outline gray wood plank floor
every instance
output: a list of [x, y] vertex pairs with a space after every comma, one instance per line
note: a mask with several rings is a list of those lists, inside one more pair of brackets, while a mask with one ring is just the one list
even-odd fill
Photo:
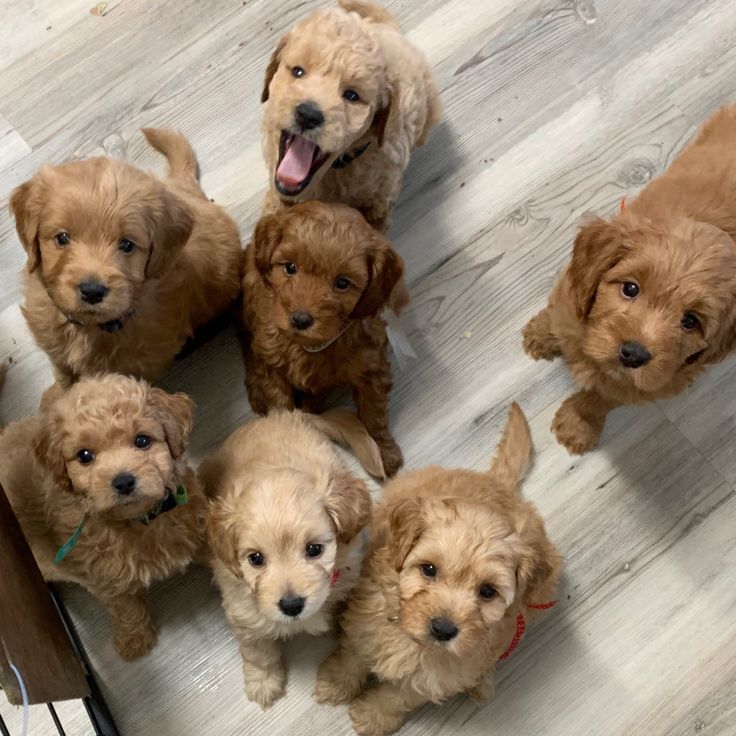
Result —
[[[496, 699], [481, 707], [462, 698], [418, 712], [401, 731], [403, 735], [631, 736], [736, 735], [736, 397], [736, 361], [719, 364], [685, 396], [657, 405], [612, 414], [599, 451], [572, 460], [547, 431], [555, 409], [572, 386], [563, 364], [535, 364], [522, 353], [519, 330], [542, 303], [568, 254], [576, 224], [589, 212], [606, 214], [662, 170], [711, 110], [736, 99], [736, 4], [729, 0], [388, 0], [408, 36], [430, 56], [446, 110], [445, 121], [412, 161], [394, 220], [392, 239], [407, 261], [414, 303], [401, 320], [420, 357], [397, 375], [392, 402], [393, 425], [411, 468], [434, 461], [453, 466], [486, 467], [510, 400], [517, 399], [530, 417], [538, 456], [524, 493], [537, 503], [567, 561], [558, 607], [529, 631], [513, 657], [499, 665]], [[0, 409], [4, 422], [32, 413], [51, 377], [47, 361], [33, 344], [19, 314], [19, 273], [25, 260], [6, 207], [9, 192], [46, 160], [57, 161], [126, 147], [129, 160], [160, 172], [162, 163], [137, 132], [144, 125], [177, 126], [190, 137], [201, 162], [204, 189], [236, 217], [246, 240], [254, 225], [266, 182], [259, 144], [259, 97], [264, 67], [276, 39], [303, 14], [323, 3], [282, 0], [110, 0], [102, 18], [89, 14], [93, 0], [3, 0], [0, 39], [0, 359], [14, 359]], [[123, 736], [350, 734], [346, 711], [317, 706], [311, 699], [315, 667], [331, 646], [329, 639], [295, 641], [289, 648], [289, 694], [265, 715], [243, 697], [239, 656], [206, 569], [193, 569], [187, 576], [155, 587], [150, 596], [161, 639], [152, 656], [130, 665], [115, 658], [102, 609], [89, 595], [72, 586], [63, 590]], [[225, 331], [174, 368], [163, 384], [192, 393], [199, 407], [191, 454], [197, 461], [249, 415], [235, 333]], [[78, 704], [62, 704], [70, 735], [91, 733]], [[31, 709], [31, 734], [46, 736], [54, 731], [44, 708]], [[1, 700], [0, 712], [17, 735], [21, 715]]]

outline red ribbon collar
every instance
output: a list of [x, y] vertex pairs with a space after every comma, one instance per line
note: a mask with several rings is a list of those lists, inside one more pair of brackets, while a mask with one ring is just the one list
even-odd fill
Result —
[[[499, 657], [499, 661], [507, 659], [518, 646], [526, 629], [526, 620], [521, 610], [517, 616], [517, 622], [516, 631], [510, 644], [504, 653]], [[552, 601], [541, 604], [525, 604], [526, 608], [541, 610], [547, 610], [556, 605], [557, 601]]]

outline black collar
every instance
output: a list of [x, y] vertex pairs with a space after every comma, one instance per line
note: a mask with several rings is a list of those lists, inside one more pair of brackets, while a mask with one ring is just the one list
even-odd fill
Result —
[[370, 145], [370, 140], [362, 145], [355, 148], [352, 151], [341, 154], [332, 164], [332, 168], [339, 169], [345, 168], [349, 164], [363, 154]]
[[[97, 326], [103, 331], [109, 333], [113, 333], [117, 332], [123, 328], [125, 324], [134, 314], [133, 310], [130, 311], [122, 315], [118, 318], [101, 323], [97, 323]], [[67, 313], [66, 317], [68, 323], [77, 326], [85, 326], [85, 323], [76, 319]]]
[[186, 504], [188, 500], [188, 495], [186, 489], [183, 485], [179, 484], [175, 490], [168, 489], [166, 494], [154, 507], [154, 508], [139, 518], [140, 523], [148, 524], [162, 514], [172, 510], [180, 505]]

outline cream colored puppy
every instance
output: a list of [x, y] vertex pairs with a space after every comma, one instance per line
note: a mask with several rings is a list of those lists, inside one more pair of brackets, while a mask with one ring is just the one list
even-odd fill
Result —
[[362, 548], [361, 530], [370, 521], [371, 499], [366, 485], [346, 469], [325, 434], [350, 445], [369, 473], [383, 476], [380, 452], [362, 424], [351, 414], [332, 412], [329, 419], [299, 412], [278, 412], [238, 428], [200, 467], [200, 478], [212, 501], [209, 525], [215, 580], [222, 593], [224, 611], [240, 647], [247, 698], [266, 708], [285, 693], [286, 674], [280, 641], [300, 633], [321, 634], [332, 628], [336, 604], [346, 599], [359, 576]]

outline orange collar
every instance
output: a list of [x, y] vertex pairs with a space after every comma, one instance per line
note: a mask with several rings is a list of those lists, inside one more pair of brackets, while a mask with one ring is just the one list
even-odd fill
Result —
[[[499, 661], [507, 659], [518, 646], [525, 632], [526, 626], [526, 621], [522, 612], [520, 611], [517, 616], [517, 625], [515, 634], [510, 644], [504, 653], [499, 657]], [[525, 604], [525, 607], [538, 610], [547, 610], [556, 605], [557, 601], [552, 601], [541, 604]]]

